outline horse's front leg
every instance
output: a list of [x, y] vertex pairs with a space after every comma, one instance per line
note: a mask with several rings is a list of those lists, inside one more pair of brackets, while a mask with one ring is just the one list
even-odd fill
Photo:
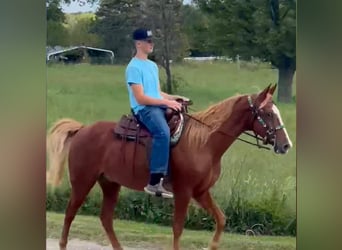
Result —
[[176, 250], [180, 250], [180, 239], [183, 229], [188, 206], [191, 198], [191, 195], [183, 190], [179, 192], [175, 191], [174, 194], [174, 200], [175, 204], [174, 208], [173, 229], [174, 238], [173, 241], [173, 249]]
[[210, 215], [214, 216], [216, 224], [216, 229], [211, 243], [209, 247], [210, 250], [214, 250], [218, 249], [218, 248], [220, 237], [223, 231], [225, 226], [226, 220], [225, 216], [221, 209], [220, 209], [212, 198], [209, 192], [210, 191], [208, 191], [199, 196], [194, 198]]

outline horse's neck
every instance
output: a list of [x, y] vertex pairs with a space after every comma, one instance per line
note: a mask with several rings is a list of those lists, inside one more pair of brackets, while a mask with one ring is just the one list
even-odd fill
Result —
[[[230, 146], [240, 135], [243, 132], [247, 129], [247, 125], [249, 118], [248, 113], [248, 108], [247, 104], [245, 105], [236, 105], [233, 110], [229, 118], [225, 121], [216, 129], [212, 132], [208, 140], [209, 145], [212, 150], [214, 157], [221, 157]], [[240, 101], [243, 102], [243, 100]]]

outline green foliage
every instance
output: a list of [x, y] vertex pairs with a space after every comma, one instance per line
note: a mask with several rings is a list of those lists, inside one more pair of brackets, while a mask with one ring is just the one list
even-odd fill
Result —
[[[173, 90], [174, 95], [175, 94], [184, 89], [188, 86], [189, 86], [185, 79], [178, 74], [173, 74], [171, 77], [171, 82]], [[166, 80], [163, 76], [163, 78], [161, 78], [160, 83], [162, 91], [166, 92], [167, 90]]]
[[213, 39], [216, 46], [221, 48], [223, 53], [232, 56], [239, 54], [243, 58], [248, 59], [252, 56], [260, 58], [264, 60], [271, 61], [276, 67], [284, 67], [283, 63], [286, 58], [295, 60], [296, 26], [296, 6], [294, 1], [289, 1], [281, 0], [277, 1], [259, 0], [254, 1], [248, 0], [230, 0], [218, 1], [196, 0], [197, 3], [201, 10], [213, 17], [210, 28], [215, 35], [209, 38]]
[[62, 11], [61, 7], [59, 5], [58, 1], [54, 0], [49, 0], [48, 3], [46, 10], [46, 15], [47, 21], [53, 21], [57, 22], [62, 23], [65, 21], [65, 15]]
[[291, 89], [293, 76], [296, 68], [296, 0], [224, 0], [220, 1], [216, 0], [195, 0], [200, 9], [212, 18], [209, 27], [209, 34], [208, 39], [213, 40], [213, 45], [218, 53], [232, 57], [239, 55], [241, 59], [248, 60], [253, 56], [261, 59], [261, 60], [270, 62], [279, 69], [278, 92], [278, 102], [292, 102], [292, 94]]
[[213, 40], [209, 38], [210, 32], [209, 28], [211, 20], [211, 16], [205, 13], [192, 5], [185, 5], [182, 9], [182, 31], [186, 34], [189, 46], [189, 51], [192, 56], [202, 56], [216, 54], [216, 50], [212, 44]]
[[[237, 233], [246, 233], [250, 231], [257, 235], [296, 235], [296, 222], [295, 215], [287, 210], [285, 205], [285, 199], [278, 195], [279, 190], [274, 190], [272, 195], [261, 200], [252, 202], [243, 198], [243, 194], [238, 190], [232, 194], [229, 203], [221, 206], [228, 219], [226, 226], [225, 231]], [[140, 222], [153, 223], [161, 225], [172, 225], [173, 211], [173, 202], [169, 200], [165, 200], [147, 195], [144, 193], [126, 190], [124, 190], [121, 194], [117, 205], [115, 209], [115, 218], [127, 220], [132, 220]], [[215, 225], [214, 219], [203, 209], [194, 204], [190, 204], [185, 223], [185, 227], [189, 229], [202, 230], [212, 230]], [[58, 189], [54, 193], [48, 190], [46, 200], [46, 209], [49, 211], [64, 212], [70, 195], [66, 188]], [[98, 190], [89, 195], [79, 211], [80, 214], [89, 215], [100, 215], [102, 199], [102, 195]]]
[[134, 29], [141, 27], [150, 28], [153, 32], [153, 37], [155, 45], [153, 55], [154, 60], [165, 69], [167, 76], [166, 82], [167, 88], [167, 92], [171, 93], [173, 91], [170, 62], [171, 60], [175, 61], [180, 60], [184, 57], [188, 48], [186, 36], [182, 32], [181, 23], [181, 18], [182, 1], [176, 0], [163, 0], [159, 1], [149, 0], [106, 0], [101, 2], [100, 7], [96, 14], [96, 24], [93, 30], [103, 38], [104, 46], [114, 51], [116, 58], [115, 62], [126, 62], [134, 55], [135, 51], [134, 44], [132, 40], [132, 33]]
[[142, 25], [149, 27], [154, 31], [155, 49], [154, 53], [157, 57], [157, 61], [163, 66], [166, 67], [166, 60], [176, 60], [179, 56], [184, 54], [184, 52], [187, 48], [186, 38], [183, 36], [181, 27], [182, 21], [181, 11], [183, 7], [182, 5], [182, 1], [176, 0], [163, 0], [159, 1], [149, 0], [141, 1], [145, 3], [145, 5], [142, 9], [141, 14], [144, 18], [140, 21]]
[[47, 21], [47, 45], [52, 46], [61, 45], [59, 46], [64, 46], [68, 45], [68, 32], [66, 28], [60, 23], [52, 20], [48, 20], [50, 21]]
[[[95, 20], [94, 15], [90, 14], [64, 14], [60, 5], [61, 1], [68, 3], [72, 1], [49, 0], [47, 6], [47, 45], [53, 46], [57, 45], [62, 46], [78, 45], [95, 46], [101, 46], [101, 39], [97, 35], [92, 33], [91, 31], [94, 25]], [[87, 1], [90, 2], [95, 2], [93, 1]]]
[[281, 235], [287, 235], [285, 234], [295, 235], [295, 225], [292, 224], [295, 220], [295, 215], [290, 212], [286, 206], [286, 195], [282, 196], [279, 195], [279, 190], [275, 188], [270, 196], [266, 196], [257, 202], [252, 202], [245, 199], [243, 192], [233, 192], [227, 207], [225, 209], [225, 214], [229, 215], [229, 231], [232, 231], [241, 233], [250, 232], [254, 234]]
[[104, 46], [109, 49], [113, 50], [116, 56], [116, 62], [127, 62], [134, 54], [134, 44], [131, 37], [134, 29], [141, 27], [147, 27], [153, 30], [155, 45], [154, 53], [157, 63], [165, 67], [165, 61], [172, 60], [176, 60], [182, 57], [187, 49], [186, 37], [181, 32], [181, 28], [180, 11], [182, 6], [181, 1], [177, 0], [168, 1], [134, 0], [103, 0], [96, 14], [96, 24], [93, 31], [102, 37]]
[[85, 14], [72, 14], [66, 15], [67, 25], [68, 30], [69, 34], [69, 44], [72, 45], [83, 45], [93, 47], [100, 47], [102, 43], [100, 37], [94, 33], [93, 34], [92, 30], [95, 24], [95, 15], [87, 13]]
[[47, 210], [51, 210], [59, 212], [63, 212], [67, 206], [70, 195], [70, 189], [68, 188], [60, 188], [54, 189], [48, 188], [47, 190], [46, 209]]
[[104, 47], [113, 51], [116, 57], [115, 62], [127, 62], [133, 55], [133, 43], [131, 37], [134, 28], [136, 28], [135, 22], [139, 19], [137, 12], [139, 9], [138, 1], [134, 0], [102, 0], [99, 8], [96, 14], [96, 24], [92, 30], [102, 38]]
[[[148, 0], [102, 0], [95, 20], [85, 19], [74, 25], [68, 36], [63, 25], [64, 17], [59, 8], [60, 2], [95, 2], [96, 0], [79, 1], [75, 0], [47, 0], [48, 6], [48, 45], [60, 45], [83, 44], [91, 46], [102, 46], [115, 52], [115, 63], [126, 63], [134, 54], [134, 47], [131, 38], [132, 31], [138, 27], [149, 27], [153, 29], [155, 36], [155, 46], [154, 55], [156, 62], [164, 67], [167, 74], [167, 90], [172, 93], [172, 74], [169, 61], [181, 61], [183, 57], [190, 54], [195, 56], [216, 55], [224, 55], [233, 57], [240, 54], [240, 59], [249, 61], [252, 56], [271, 63], [279, 69], [278, 83], [279, 87], [278, 101], [292, 103], [292, 87], [293, 77], [296, 67], [296, 0], [199, 0], [193, 1], [197, 5], [183, 5], [181, 0], [164, 0], [160, 1]], [[96, 59], [93, 63], [98, 63]]]
[[52, 0], [53, 1], [49, 1], [46, 14], [47, 14], [47, 45], [53, 46], [57, 45], [61, 45], [62, 46], [67, 45], [68, 41], [68, 34], [66, 28], [64, 27], [65, 17], [65, 16], [60, 7], [58, 1]]
[[46, 3], [52, 3], [59, 4], [63, 3], [70, 4], [72, 2], [77, 2], [81, 5], [82, 5], [87, 2], [88, 3], [94, 3], [100, 1], [98, 0], [46, 0]]

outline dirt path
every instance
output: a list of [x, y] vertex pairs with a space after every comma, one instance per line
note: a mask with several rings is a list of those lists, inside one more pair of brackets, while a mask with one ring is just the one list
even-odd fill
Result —
[[[68, 241], [67, 249], [70, 250], [114, 250], [109, 246], [102, 246], [98, 244], [92, 242], [75, 239], [72, 239]], [[57, 239], [47, 239], [46, 242], [46, 250], [59, 250], [59, 246], [58, 241]], [[152, 248], [146, 249], [146, 247], [140, 248], [142, 247], [124, 247], [123, 246], [124, 250], [161, 250], [161, 248]]]

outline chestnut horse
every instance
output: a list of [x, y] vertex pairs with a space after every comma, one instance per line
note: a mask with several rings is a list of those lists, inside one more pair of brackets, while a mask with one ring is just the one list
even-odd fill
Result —
[[[180, 250], [180, 240], [189, 203], [192, 198], [210, 214], [215, 218], [216, 228], [209, 249], [217, 249], [220, 237], [224, 229], [226, 221], [225, 215], [213, 199], [209, 191], [219, 178], [221, 167], [221, 157], [240, 134], [248, 130], [252, 131], [264, 139], [264, 143], [272, 145], [276, 153], [286, 154], [292, 144], [283, 124], [280, 113], [272, 100], [272, 96], [276, 87], [270, 85], [258, 94], [233, 96], [214, 105], [205, 110], [192, 114], [185, 125], [181, 138], [177, 145], [171, 149], [170, 164], [171, 179], [174, 195], [173, 236], [173, 250]], [[122, 249], [113, 229], [113, 211], [117, 202], [121, 185], [140, 192], [149, 181], [148, 159], [145, 146], [139, 144], [134, 149], [134, 142], [128, 142], [122, 151], [122, 139], [116, 138], [113, 134], [113, 128], [117, 126], [115, 122], [100, 121], [87, 126], [71, 119], [61, 119], [54, 124], [48, 133], [48, 150], [51, 167], [47, 173], [47, 181], [53, 185], [58, 185], [63, 177], [64, 166], [68, 157], [69, 175], [72, 188], [71, 195], [66, 211], [63, 229], [60, 241], [60, 249], [66, 249], [70, 226], [79, 208], [94, 185], [98, 182], [103, 192], [103, 202], [100, 218], [113, 249]]]

